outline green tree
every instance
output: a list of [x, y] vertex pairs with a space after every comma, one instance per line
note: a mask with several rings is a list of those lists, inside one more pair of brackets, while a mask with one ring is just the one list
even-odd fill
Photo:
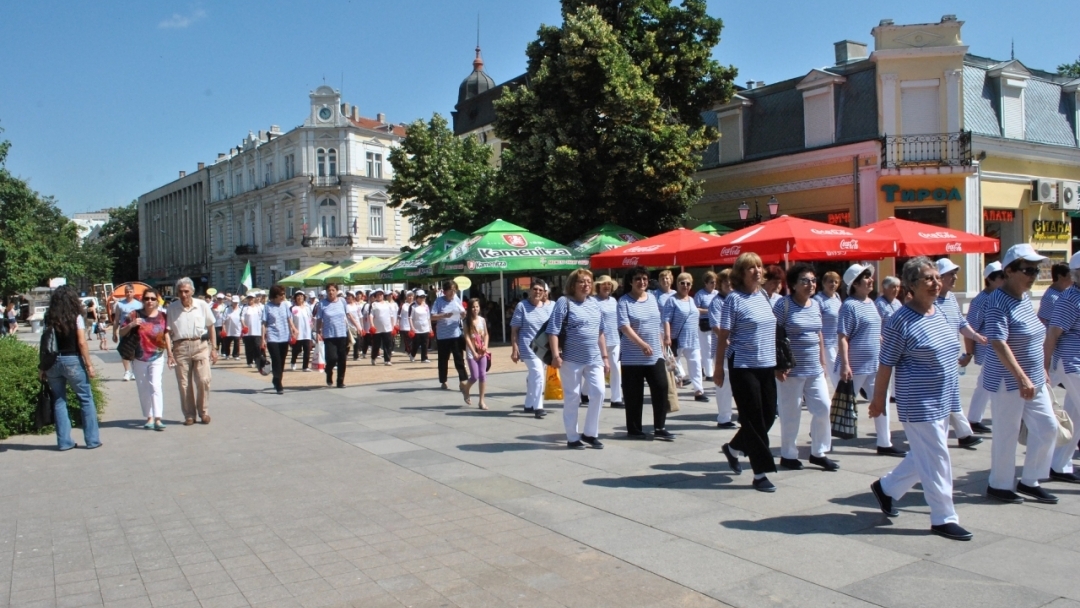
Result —
[[417, 230], [411, 241], [418, 244], [449, 229], [455, 229], [468, 233], [491, 221], [494, 211], [492, 190], [495, 172], [491, 164], [491, 150], [474, 137], [458, 138], [451, 131], [445, 118], [437, 113], [426, 123], [418, 119], [406, 127], [406, 135], [400, 146], [391, 152], [389, 160], [394, 170], [393, 179], [388, 191], [391, 198], [390, 207], [403, 207], [402, 214], [409, 218]]
[[496, 104], [496, 133], [511, 144], [503, 154], [499, 187], [504, 206], [518, 209], [517, 222], [558, 241], [568, 242], [592, 226], [609, 220], [647, 234], [679, 227], [702, 192], [700, 182], [694, 179], [702, 151], [718, 134], [704, 125], [701, 113], [710, 103], [726, 101], [733, 91], [734, 68], [722, 68], [711, 57], [711, 49], [718, 41], [722, 22], [705, 14], [704, 0], [686, 0], [677, 8], [662, 0], [563, 0], [563, 27], [543, 26], [528, 48], [527, 85], [504, 92]]
[[129, 205], [110, 210], [110, 220], [101, 229], [99, 239], [102, 248], [111, 261], [110, 274], [106, 275], [115, 284], [136, 280], [138, 279], [139, 234], [137, 201], [133, 200]]
[[1080, 57], [1075, 62], [1062, 64], [1058, 66], [1058, 73], [1061, 75], [1073, 78], [1080, 78]]

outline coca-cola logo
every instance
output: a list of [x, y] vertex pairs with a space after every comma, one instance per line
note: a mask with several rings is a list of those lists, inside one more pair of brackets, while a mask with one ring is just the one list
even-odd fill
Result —
[[841, 250], [859, 250], [859, 241], [856, 239], [849, 239], [847, 240], [840, 240], [839, 246]]
[[841, 229], [821, 229], [811, 228], [810, 232], [817, 235], [834, 236], [851, 236], [854, 234], [849, 231]]
[[958, 238], [956, 235], [946, 231], [940, 231], [936, 232], [919, 232], [918, 236], [925, 239], [954, 239]]
[[642, 246], [637, 246], [631, 247], [625, 250], [624, 249], [624, 253], [647, 253], [656, 251], [664, 247], [664, 244], [654, 244], [656, 245]]
[[730, 246], [721, 248], [720, 255], [723, 257], [727, 257], [736, 256], [740, 254], [741, 250], [741, 246], [735, 245], [737, 246]]
[[945, 251], [948, 253], [962, 253], [962, 244], [959, 242], [955, 242], [946, 244]]
[[625, 267], [630, 267], [637, 266], [639, 261], [639, 257], [628, 257], [623, 259], [621, 265]]

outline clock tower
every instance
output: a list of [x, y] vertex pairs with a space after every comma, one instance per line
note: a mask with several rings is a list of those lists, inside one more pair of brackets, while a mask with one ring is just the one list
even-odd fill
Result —
[[340, 113], [341, 101], [340, 92], [324, 84], [310, 94], [310, 111], [309, 116], [304, 123], [304, 127], [319, 127], [348, 126], [347, 118]]

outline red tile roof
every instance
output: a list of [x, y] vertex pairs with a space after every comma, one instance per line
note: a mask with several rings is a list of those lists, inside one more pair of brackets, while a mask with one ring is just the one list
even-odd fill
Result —
[[[379, 122], [378, 120], [360, 116], [357, 121], [349, 117], [350, 122], [361, 128], [384, 132], [392, 132], [395, 136], [404, 137], [406, 134], [405, 127], [401, 125], [392, 125], [388, 123]], [[389, 126], [390, 131], [387, 130]]]

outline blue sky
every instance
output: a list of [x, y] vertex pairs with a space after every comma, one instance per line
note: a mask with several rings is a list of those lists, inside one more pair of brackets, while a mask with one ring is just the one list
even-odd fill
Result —
[[[460, 82], [470, 72], [479, 13], [486, 71], [499, 83], [525, 71], [524, 49], [540, 24], [561, 22], [558, 0], [325, 0], [310, 3], [279, 0], [182, 1], [138, 0], [90, 2], [39, 0], [0, 3], [0, 137], [13, 143], [7, 166], [43, 194], [55, 196], [67, 214], [123, 204], [168, 181], [238, 144], [247, 133], [278, 124], [286, 131], [300, 124], [306, 114], [309, 92], [324, 82], [343, 90], [344, 101], [357, 105], [366, 117], [383, 111], [391, 122], [407, 122], [439, 112], [449, 118]], [[739, 68], [739, 84], [751, 79], [774, 83], [833, 63], [833, 42], [848, 39], [871, 43], [870, 29], [885, 17], [899, 24], [937, 22], [943, 14], [953, 13], [966, 22], [962, 36], [974, 54], [1007, 59], [1014, 39], [1017, 58], [1030, 67], [1051, 70], [1080, 56], [1080, 43], [1070, 38], [1080, 17], [1080, 1], [1052, 0], [1019, 4], [1002, 0], [968, 1], [758, 1], [710, 0], [709, 13], [722, 18], [726, 27], [714, 57]]]

